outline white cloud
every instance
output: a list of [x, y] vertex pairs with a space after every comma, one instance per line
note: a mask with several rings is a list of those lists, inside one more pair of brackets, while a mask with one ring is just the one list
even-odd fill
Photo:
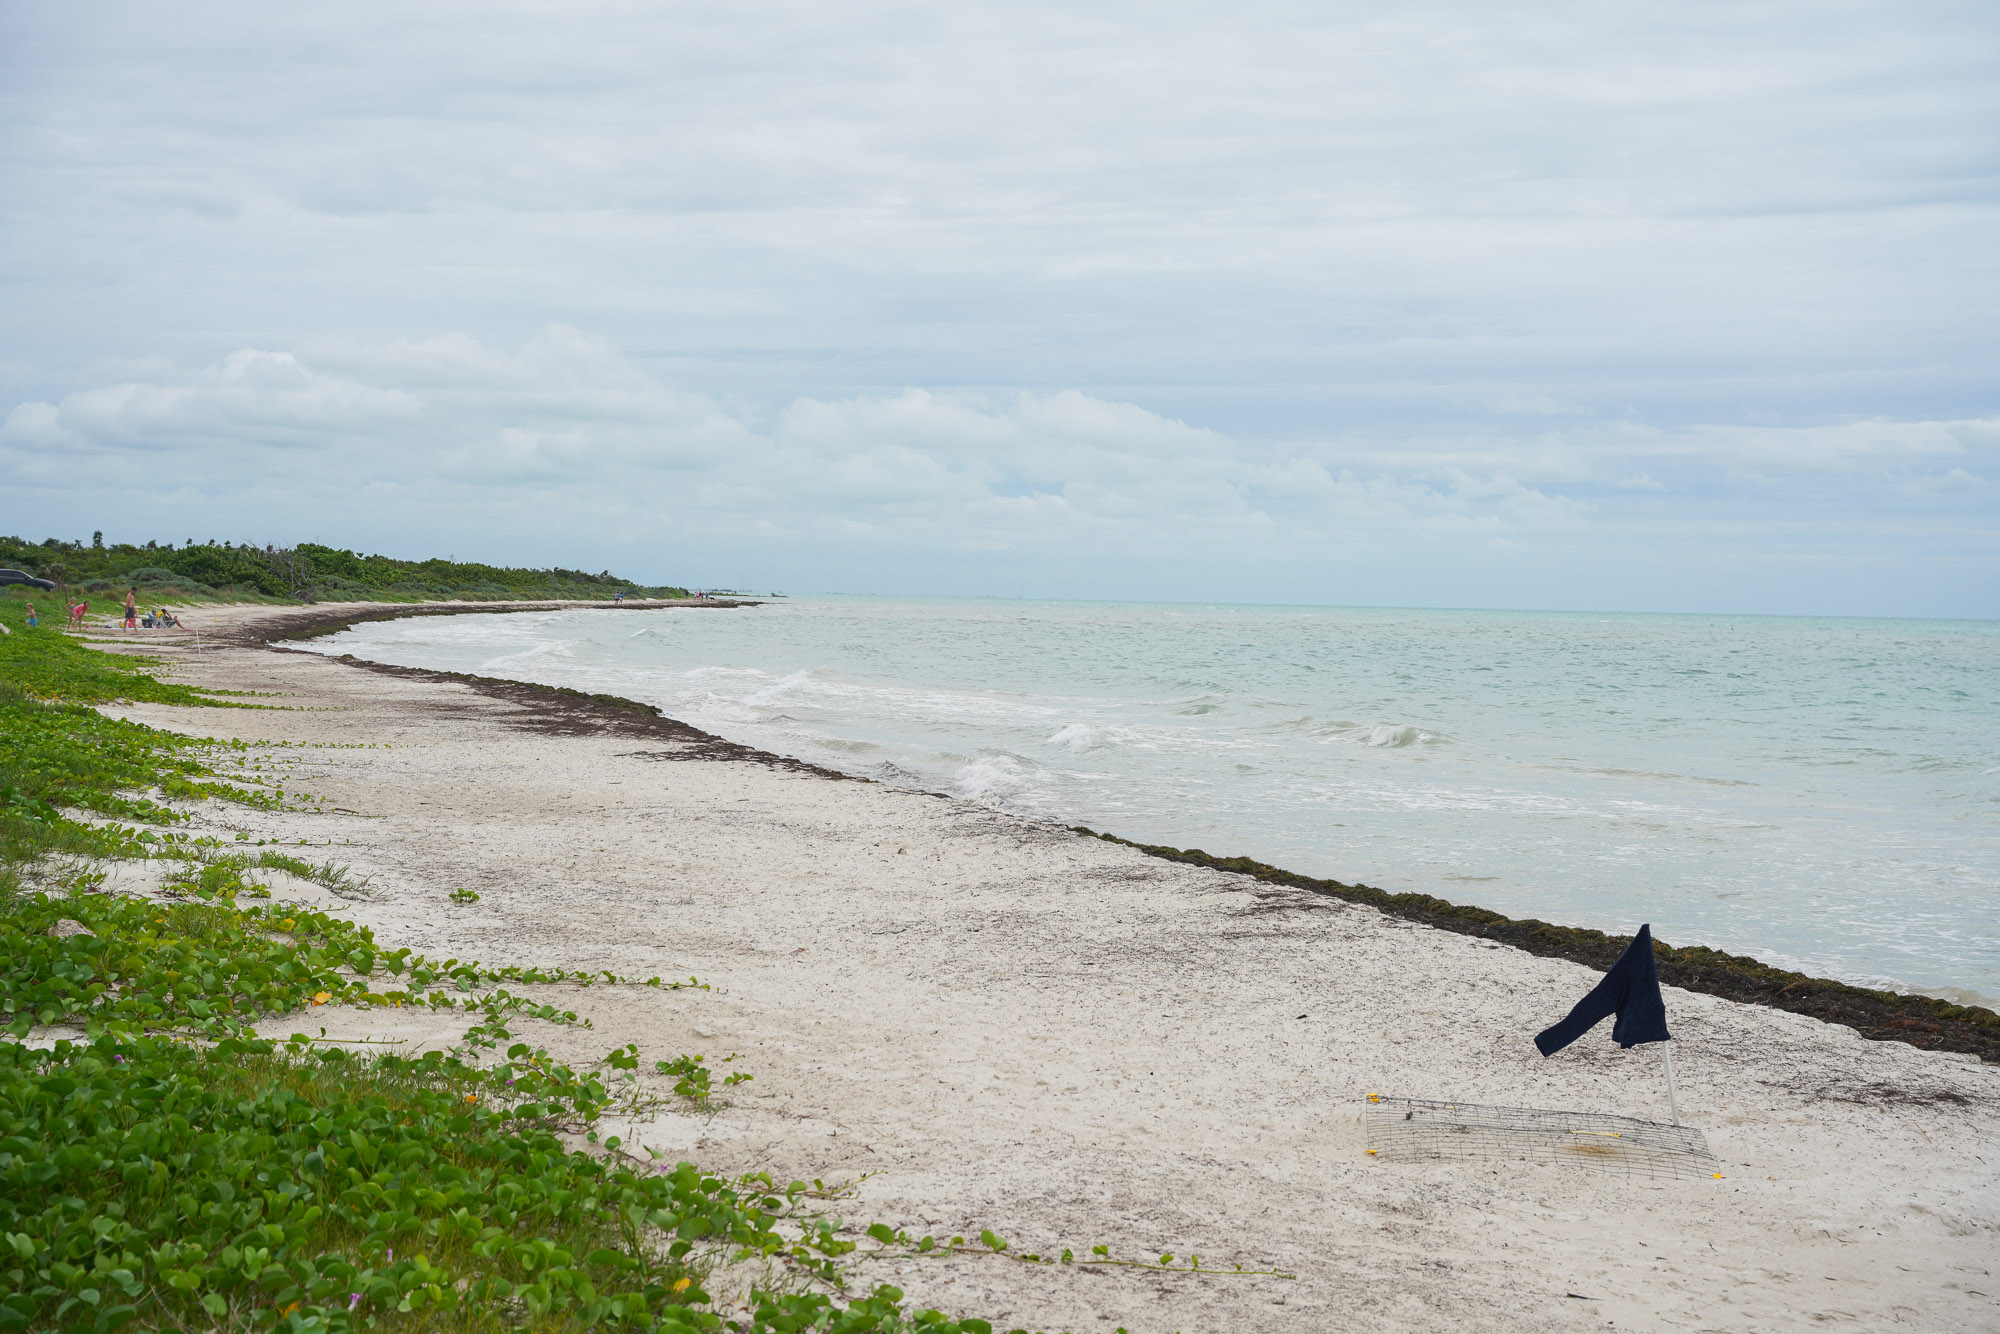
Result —
[[262, 7], [116, 0], [93, 8], [15, 5], [0, 23], [0, 111], [10, 186], [0, 217], [19, 328], [0, 355], [80, 362], [195, 342], [211, 357], [247, 340], [307, 348], [329, 331], [377, 344], [417, 328], [464, 327], [493, 344], [555, 319], [713, 363], [769, 404], [909, 384], [1227, 386], [1232, 430], [1302, 374], [1319, 383], [1482, 380], [1494, 413], [1567, 417], [1604, 409], [1607, 379], [1663, 380], [1708, 401], [1712, 378], [1736, 379], [1719, 401], [1786, 401], [1776, 376], [1829, 367], [1975, 383], [1987, 374], [1977, 343], [1996, 295], [1986, 239], [1995, 231], [1993, 25], [1979, 3], [1848, 5], [1835, 25], [1802, 0], [1708, 12], [1683, 5], [1554, 3], [1533, 14], [1434, 0], [1395, 8], [1272, 0], [1160, 11], [1139, 3], [820, 7], [794, 2], [715, 8], [609, 0], [587, 5]]
[[69, 393], [56, 403], [32, 401], [17, 405], [8, 416], [0, 437], [44, 450], [80, 450], [96, 454], [118, 449], [154, 453], [214, 442], [218, 435], [271, 448], [324, 444], [345, 434], [381, 431], [416, 414], [419, 403], [414, 396], [394, 388], [370, 385], [311, 370], [294, 355], [245, 349], [203, 371], [176, 382], [128, 380]]
[[1833, 526], [1891, 489], [1919, 506], [1951, 495], [1976, 501], [2000, 452], [2000, 421], [1861, 421], [1792, 429], [1695, 426], [1678, 432], [1577, 420], [1564, 436], [1471, 435], [1382, 443], [1335, 436], [1272, 449], [1124, 403], [1076, 392], [995, 394], [921, 391], [791, 403], [762, 425], [713, 398], [660, 383], [595, 336], [556, 326], [507, 351], [464, 336], [331, 346], [309, 354], [243, 349], [202, 370], [123, 380], [17, 406], [0, 429], [0, 476], [19, 492], [61, 488], [76, 458], [94, 459], [111, 495], [172, 485], [199, 497], [203, 524], [258, 511], [269, 497], [309, 497], [308, 535], [336, 541], [389, 520], [429, 534], [505, 526], [513, 559], [535, 559], [521, 543], [598, 546], [608, 539], [740, 552], [761, 533], [814, 547], [825, 560], [860, 553], [920, 572], [935, 550], [1002, 568], [1025, 557], [1154, 562], [1160, 571], [1226, 561], [1246, 577], [1257, 565], [1424, 551], [1468, 563], [1628, 540], [1636, 531], [1685, 528], [1733, 542], [1760, 533], [1774, 507], [1797, 515], [1801, 482], [1821, 487], [1809, 504]]
[[[299, 515], [401, 546], [447, 524], [529, 561], [547, 541], [755, 564], [783, 583], [997, 580], [1014, 567], [1172, 588], [1225, 568], [1230, 587], [1293, 579], [1302, 595], [1455, 602], [1490, 575], [1489, 599], [1574, 604], [1648, 584], [1657, 603], [1686, 569], [1685, 606], [1808, 530], [1916, 587], [1950, 554], [1944, 606], [1990, 607], [1995, 390], [1991, 366], [2000, 32], [1981, 0], [1844, 5], [1836, 24], [1805, 0], [1720, 8], [1559, 0], [1528, 12], [1466, 3], [1158, 5], [687, 4], [680, 0], [243, 7], [196, 0], [0, 6], [1, 467], [39, 517], [100, 527], [105, 497], [141, 480], [228, 531], [262, 515]], [[1800, 605], [1862, 583], [1827, 564]]]

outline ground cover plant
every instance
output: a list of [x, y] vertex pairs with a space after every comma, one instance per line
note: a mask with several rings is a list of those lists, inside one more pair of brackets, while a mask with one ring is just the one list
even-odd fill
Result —
[[[118, 700], [255, 708], [264, 706], [189, 689], [50, 627], [27, 631], [18, 599], [0, 598], [0, 776], [0, 1031], [0, 1213], [0, 1334], [17, 1330], [625, 1330], [855, 1334], [992, 1334], [988, 1322], [909, 1307], [893, 1285], [850, 1293], [841, 1264], [857, 1256], [1136, 1268], [1222, 1276], [1276, 1272], [1205, 1266], [1195, 1258], [1023, 1253], [989, 1230], [939, 1241], [879, 1224], [853, 1229], [824, 1209], [848, 1188], [751, 1175], [732, 1180], [634, 1152], [599, 1123], [665, 1109], [714, 1116], [748, 1071], [715, 1077], [699, 1054], [650, 1063], [670, 1092], [649, 1092], [631, 1044], [580, 1073], [519, 1037], [524, 1021], [587, 1027], [591, 1021], [510, 987], [633, 985], [612, 974], [439, 960], [380, 945], [366, 927], [274, 898], [261, 873], [278, 871], [354, 897], [368, 888], [339, 863], [190, 836], [170, 799], [202, 796], [270, 807], [284, 775], [241, 743], [206, 742], [103, 716], [88, 705]], [[419, 1008], [458, 1015], [467, 1027], [453, 1049], [416, 1058], [352, 1053], [323, 1038], [260, 1039], [253, 1023], [336, 1005]], [[153, 857], [172, 866], [154, 898], [104, 893], [100, 858]], [[649, 979], [637, 985], [703, 989], [701, 982]]]
[[[0, 638], [0, 892], [13, 893], [26, 870], [55, 856], [143, 855], [178, 818], [155, 798], [245, 795], [215, 778], [188, 738], [106, 718], [88, 706], [123, 699], [172, 704], [231, 705], [147, 673], [144, 661], [96, 652], [48, 625], [27, 632], [20, 599], [0, 600], [0, 622], [14, 632]], [[66, 808], [113, 818], [108, 824], [73, 818]], [[144, 828], [117, 824], [117, 819], [135, 821]]]
[[[701, 1282], [719, 1260], [778, 1256], [832, 1279], [831, 1260], [851, 1247], [826, 1226], [793, 1226], [804, 1191], [726, 1182], [683, 1163], [663, 1172], [570, 1147], [563, 1137], [593, 1123], [606, 1100], [602, 1083], [543, 1061], [487, 1069], [434, 1053], [417, 1061], [230, 1038], [207, 1046], [150, 1037], [104, 1037], [42, 1053], [0, 1046], [0, 1279], [13, 1293], [0, 1302], [5, 1328], [413, 1329], [723, 1329]], [[881, 1290], [851, 1315], [826, 1298], [817, 1309], [840, 1317], [827, 1328], [977, 1330], [984, 1326], [895, 1310], [897, 1292]], [[754, 1317], [750, 1328], [786, 1328]]]
[[[216, 852], [176, 834], [166, 795], [231, 795], [192, 740], [100, 716], [85, 704], [118, 698], [217, 703], [49, 630], [26, 632], [17, 605], [0, 604], [10, 635], [0, 639], [0, 1022], [14, 1039], [54, 1024], [74, 1034], [45, 1048], [0, 1042], [0, 1330], [229, 1329], [837, 1330], [988, 1334], [986, 1323], [905, 1309], [895, 1288], [843, 1297], [835, 1261], [855, 1248], [802, 1183], [722, 1179], [688, 1166], [639, 1162], [593, 1127], [622, 1094], [517, 1040], [499, 1062], [480, 1063], [523, 1018], [583, 1022], [493, 984], [603, 980], [564, 970], [494, 969], [380, 948], [365, 928], [293, 906], [237, 903], [261, 866], [337, 880], [339, 871], [280, 854]], [[473, 1021], [460, 1052], [408, 1059], [257, 1039], [251, 1021], [342, 1002], [461, 1010]], [[158, 850], [182, 857], [179, 902], [105, 894], [85, 859]], [[702, 1285], [719, 1265], [755, 1259], [820, 1288], [753, 1292], [749, 1314], [725, 1322]]]

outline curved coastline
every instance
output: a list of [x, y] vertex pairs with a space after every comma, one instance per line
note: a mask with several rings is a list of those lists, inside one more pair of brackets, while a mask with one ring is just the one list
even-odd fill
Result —
[[[1903, 1042], [1918, 1048], [1975, 1055], [1986, 1063], [2000, 1063], [2000, 1012], [1934, 997], [1871, 989], [1773, 967], [1752, 958], [1698, 946], [1677, 946], [1655, 941], [1660, 977], [1666, 984], [1734, 1001], [1780, 1009], [1851, 1028], [1870, 1040]], [[671, 744], [671, 750], [633, 752], [646, 759], [743, 761], [844, 782], [878, 781], [729, 741], [666, 715], [657, 707], [621, 697], [466, 673], [383, 664], [349, 654], [333, 659], [365, 670], [411, 679], [455, 682], [524, 707], [518, 725], [557, 734], [606, 733]], [[1289, 871], [1245, 856], [1216, 856], [1201, 850], [1140, 843], [1078, 825], [1066, 827], [1074, 834], [1127, 846], [1160, 859], [1192, 864], [1360, 904], [1424, 926], [1490, 940], [1539, 955], [1607, 969], [1625, 945], [1624, 939], [1593, 930], [1518, 918], [1420, 893], [1399, 893]], [[325, 637], [358, 624], [406, 617], [562, 610], [723, 610], [759, 605], [753, 600], [723, 600], [714, 602], [381, 604], [278, 616], [238, 631], [238, 642], [288, 653], [287, 643]]]

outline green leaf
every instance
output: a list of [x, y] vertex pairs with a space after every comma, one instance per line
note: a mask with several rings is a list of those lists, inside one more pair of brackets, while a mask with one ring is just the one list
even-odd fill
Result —
[[121, 1328], [138, 1318], [138, 1308], [129, 1304], [120, 1304], [106, 1309], [99, 1317], [93, 1327], [96, 1334], [107, 1334]]

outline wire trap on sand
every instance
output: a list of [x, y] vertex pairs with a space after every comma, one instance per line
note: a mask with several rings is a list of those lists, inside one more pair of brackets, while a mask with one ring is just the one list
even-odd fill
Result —
[[1483, 1105], [1369, 1094], [1364, 1119], [1368, 1154], [1391, 1162], [1460, 1161], [1530, 1161], [1570, 1165], [1603, 1172], [1655, 1179], [1720, 1177], [1717, 1163], [1698, 1128], [1605, 1114]]

